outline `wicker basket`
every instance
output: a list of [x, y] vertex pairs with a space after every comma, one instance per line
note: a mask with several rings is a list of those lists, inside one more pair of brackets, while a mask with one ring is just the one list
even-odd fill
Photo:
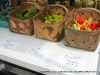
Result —
[[60, 5], [58, 5], [54, 4], [56, 5], [51, 5], [48, 9], [43, 12], [42, 12], [34, 17], [33, 19], [34, 25], [34, 35], [37, 39], [38, 38], [49, 40], [54, 41], [56, 42], [61, 40], [64, 35], [64, 22], [67, 20], [68, 14], [66, 15], [65, 16], [63, 20], [57, 23], [47, 24], [49, 23], [44, 23], [43, 20], [44, 17], [52, 13], [57, 14], [62, 14], [62, 15], [66, 13], [68, 13], [68, 9], [64, 6]]
[[95, 51], [98, 45], [99, 41], [100, 29], [99, 30], [91, 31], [83, 31], [74, 29], [70, 27], [73, 22], [76, 18], [77, 16], [81, 16], [82, 18], [87, 19], [91, 17], [95, 20], [100, 20], [100, 12], [97, 10], [93, 8], [80, 8], [82, 9], [77, 9], [79, 10], [75, 11], [74, 17], [70, 16], [69, 20], [65, 22], [65, 39], [64, 37], [65, 41], [64, 40], [65, 44], [65, 45], [74, 47], [84, 49], [84, 50]]
[[40, 9], [38, 10], [41, 11], [41, 9], [39, 5], [35, 3], [29, 3], [29, 4], [18, 7], [18, 8], [9, 14], [10, 26], [10, 31], [14, 32], [28, 35], [32, 35], [34, 33], [33, 30], [34, 29], [33, 26], [32, 18], [26, 19], [27, 20], [22, 20], [18, 18], [14, 18], [16, 17], [14, 16], [20, 12], [20, 10], [24, 9], [28, 10], [32, 10], [32, 9], [36, 8]]

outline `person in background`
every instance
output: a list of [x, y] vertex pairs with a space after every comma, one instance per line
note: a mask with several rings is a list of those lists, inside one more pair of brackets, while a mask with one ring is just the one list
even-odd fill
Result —
[[13, 7], [18, 7], [18, 5], [22, 3], [28, 1], [26, 0], [11, 0], [12, 6]]
[[0, 0], [0, 6], [4, 11], [8, 6], [9, 8], [9, 0]]
[[75, 1], [76, 0], [70, 0], [70, 6], [74, 6], [73, 5]]

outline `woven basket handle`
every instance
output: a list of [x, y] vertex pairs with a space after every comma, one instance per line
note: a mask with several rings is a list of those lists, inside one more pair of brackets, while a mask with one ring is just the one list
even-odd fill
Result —
[[72, 16], [73, 17], [76, 9], [73, 7], [74, 8], [70, 11], [69, 12], [69, 16]]
[[25, 2], [21, 4], [20, 5], [19, 7], [25, 6], [29, 4], [32, 4], [36, 6], [36, 8], [37, 6], [40, 11], [41, 9], [41, 8], [37, 3], [29, 2]]
[[74, 14], [74, 21], [77, 17], [77, 13], [81, 10], [85, 11], [83, 12], [90, 10], [91, 9], [91, 11], [95, 11], [99, 13], [100, 15], [100, 11], [94, 8], [81, 8], [81, 9], [76, 10]]
[[67, 13], [68, 13], [68, 10], [65, 6], [57, 4], [52, 4], [54, 5], [49, 5], [49, 7], [58, 6], [64, 8]]

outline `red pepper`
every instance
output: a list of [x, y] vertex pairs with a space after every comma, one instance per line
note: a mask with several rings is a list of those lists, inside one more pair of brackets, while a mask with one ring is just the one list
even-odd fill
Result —
[[100, 22], [98, 22], [96, 28], [99, 29], [100, 27]]
[[92, 29], [91, 23], [90, 25], [89, 23], [88, 28]]
[[98, 28], [100, 27], [95, 27], [96, 30], [100, 29]]
[[85, 30], [85, 28], [84, 27], [80, 27], [80, 30]]
[[91, 28], [93, 31], [96, 27], [96, 24], [91, 24], [92, 27]]
[[86, 21], [80, 17], [78, 17], [76, 21], [80, 24], [84, 23]]
[[91, 22], [93, 23], [87, 26], [92, 30], [96, 30], [94, 29], [98, 30], [100, 27], [100, 23], [98, 22]]

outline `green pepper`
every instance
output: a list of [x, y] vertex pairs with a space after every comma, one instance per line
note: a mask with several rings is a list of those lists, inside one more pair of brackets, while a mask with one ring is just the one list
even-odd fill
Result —
[[23, 9], [16, 15], [14, 16], [16, 17], [23, 20], [25, 19], [29, 19], [30, 18], [39, 12], [40, 11], [36, 8], [30, 11]]
[[30, 18], [38, 13], [40, 11], [36, 8], [30, 11], [24, 15], [23, 19], [26, 19]]
[[22, 19], [23, 19], [24, 16], [27, 12], [28, 14], [28, 11], [23, 9], [16, 15], [17, 18]]

